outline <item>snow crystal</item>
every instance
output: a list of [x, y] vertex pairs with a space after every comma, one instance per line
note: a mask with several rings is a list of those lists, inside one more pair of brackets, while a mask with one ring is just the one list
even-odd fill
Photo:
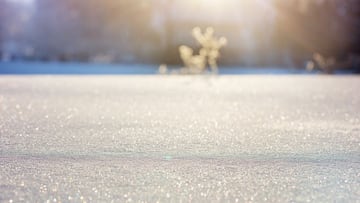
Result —
[[359, 201], [360, 179], [360, 96], [358, 92], [360, 77], [349, 76], [168, 76], [0, 76], [0, 201], [10, 202], [81, 201], [108, 202], [144, 201], [157, 202], [201, 201], [230, 202], [355, 202]]

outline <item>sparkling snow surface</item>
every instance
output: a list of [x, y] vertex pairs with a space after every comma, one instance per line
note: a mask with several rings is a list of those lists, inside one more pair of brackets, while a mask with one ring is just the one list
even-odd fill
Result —
[[126, 201], [173, 202], [308, 202], [360, 202], [360, 77], [345, 76], [140, 76], [0, 76], [0, 202], [18, 202], [22, 200], [30, 202], [56, 201], [67, 202], [122, 202]]

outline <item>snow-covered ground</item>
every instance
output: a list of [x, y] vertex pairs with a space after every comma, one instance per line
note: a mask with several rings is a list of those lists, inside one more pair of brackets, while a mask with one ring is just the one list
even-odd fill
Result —
[[120, 74], [124, 75], [133, 74], [158, 74], [158, 66], [153, 65], [135, 64], [130, 65], [122, 64], [113, 64], [79, 63], [71, 62], [67, 63], [51, 62], [46, 63], [42, 62], [0, 62], [0, 74], [24, 74], [22, 75], [31, 74], [54, 74], [58, 75], [69, 74], [84, 74], [88, 75], [111, 74]]
[[[0, 74], [15, 74], [30, 75], [39, 74], [44, 75], [48, 74], [65, 75], [107, 75], [111, 74], [128, 75], [141, 75], [158, 74], [159, 65], [137, 64], [107, 64], [85, 63], [77, 63], [71, 62], [67, 63], [51, 62], [44, 63], [44, 62], [20, 62], [0, 62]], [[219, 67], [219, 73], [228, 75], [239, 74], [277, 74], [275, 75], [284, 74], [310, 74], [319, 73], [319, 71], [315, 71], [309, 72], [304, 69], [273, 67], [248, 67], [228, 66], [228, 67]], [[180, 66], [168, 66], [169, 72], [178, 71], [182, 67]], [[334, 72], [337, 74], [350, 74], [354, 71], [348, 70], [339, 70]]]
[[0, 202], [18, 202], [22, 200], [30, 202], [56, 201], [67, 202], [112, 202], [138, 201], [161, 202], [237, 202], [360, 202], [360, 77], [352, 76], [253, 76], [0, 76]]

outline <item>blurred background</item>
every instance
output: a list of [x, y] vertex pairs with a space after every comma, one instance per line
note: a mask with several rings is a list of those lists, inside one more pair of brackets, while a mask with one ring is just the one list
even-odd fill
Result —
[[196, 26], [203, 28], [210, 26], [214, 27], [215, 35], [227, 37], [229, 43], [221, 52], [220, 66], [251, 67], [271, 67], [305, 69], [309, 61], [313, 59], [314, 52], [320, 54], [324, 59], [331, 58], [335, 60], [336, 68], [359, 73], [360, 55], [360, 0], [354, 0], [102, 0], [0, 0], [0, 61], [74, 62], [116, 64], [156, 64], [181, 65], [181, 60], [178, 51], [178, 47], [185, 44], [195, 49], [200, 48], [191, 34], [192, 28]]

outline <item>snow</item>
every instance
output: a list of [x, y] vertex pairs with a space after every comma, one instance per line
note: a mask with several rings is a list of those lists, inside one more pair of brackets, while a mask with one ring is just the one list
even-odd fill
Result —
[[25, 74], [23, 75], [32, 74], [54, 74], [58, 75], [71, 74], [84, 74], [88, 75], [109, 74], [120, 74], [124, 75], [131, 74], [157, 74], [158, 70], [158, 66], [153, 65], [135, 64], [130, 65], [122, 64], [113, 64], [91, 63], [82, 63], [70, 62], [66, 63], [56, 62], [27, 62], [19, 61], [17, 62], [0, 62], [0, 74]]
[[[138, 64], [113, 64], [91, 63], [83, 63], [69, 62], [65, 63], [57, 62], [32, 62], [18, 61], [16, 62], [0, 62], [0, 74], [7, 75], [17, 74], [26, 75], [68, 75], [112, 75], [116, 74], [121, 75], [153, 75], [158, 74], [160, 65]], [[240, 75], [269, 74], [275, 75], [294, 74], [317, 74], [321, 72], [319, 70], [310, 72], [304, 69], [273, 67], [250, 67], [228, 66], [224, 67], [222, 65], [219, 69], [219, 74], [223, 75], [235, 75], [242, 74]], [[343, 75], [348, 74], [352, 74], [355, 70], [335, 70], [335, 73]], [[169, 65], [169, 72], [179, 71], [181, 67], [180, 65], [175, 66]]]
[[17, 202], [23, 200], [30, 202], [59, 201], [129, 202], [133, 201], [166, 202], [191, 201], [240, 202], [360, 202], [360, 96], [358, 92], [360, 81], [358, 76], [299, 76], [294, 75], [268, 76], [139, 76], [32, 76], [0, 76], [0, 202]]

